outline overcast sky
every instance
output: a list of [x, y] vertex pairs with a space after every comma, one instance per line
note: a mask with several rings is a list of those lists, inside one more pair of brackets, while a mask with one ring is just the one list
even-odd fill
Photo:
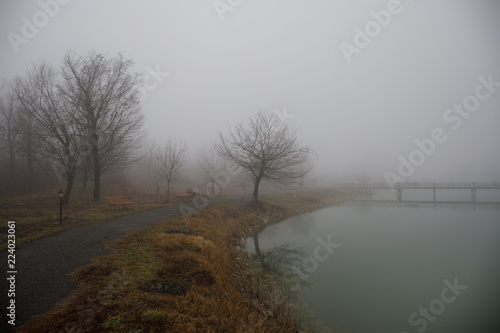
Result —
[[[185, 139], [193, 157], [220, 131], [260, 110], [276, 108], [297, 117], [286, 121], [301, 128], [301, 140], [317, 152], [315, 173], [334, 177], [338, 181], [352, 181], [364, 174], [367, 180], [384, 182], [386, 171], [410, 181], [500, 181], [500, 86], [484, 85], [478, 78], [500, 82], [500, 1], [443, 0], [439, 1], [377, 1], [219, 0], [174, 0], [152, 1], [110, 0], [60, 0], [56, 9], [54, 0], [42, 0], [49, 16], [38, 1], [2, 0], [0, 6], [0, 79], [8, 80], [25, 72], [27, 66], [44, 59], [58, 67], [66, 50], [72, 49], [82, 55], [92, 49], [114, 56], [119, 52], [135, 61], [134, 70], [146, 75], [155, 70], [162, 71], [156, 88], [149, 90], [142, 102], [150, 137], [162, 142], [167, 136]], [[417, 152], [416, 140], [430, 139], [435, 128], [439, 142], [427, 146], [429, 156]], [[410, 174], [401, 174], [399, 156], [417, 163]], [[475, 111], [458, 113], [446, 111], [466, 100]], [[151, 77], [148, 82], [154, 87], [156, 81]]]

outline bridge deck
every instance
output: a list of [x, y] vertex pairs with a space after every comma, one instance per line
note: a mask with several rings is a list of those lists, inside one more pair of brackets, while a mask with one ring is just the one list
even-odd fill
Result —
[[392, 187], [387, 183], [367, 183], [363, 184], [357, 183], [342, 183], [334, 184], [334, 187], [344, 188], [359, 189], [470, 189], [500, 189], [500, 182], [446, 182], [424, 183], [411, 182], [409, 183], [397, 183]]

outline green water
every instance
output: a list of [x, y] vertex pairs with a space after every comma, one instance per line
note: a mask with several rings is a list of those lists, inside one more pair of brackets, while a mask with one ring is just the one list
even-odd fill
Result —
[[[500, 329], [500, 213], [499, 207], [447, 206], [410, 207], [399, 205], [371, 206], [360, 203], [347, 206], [338, 206], [295, 217], [264, 229], [258, 237], [260, 251], [265, 255], [276, 249], [296, 249], [302, 252], [301, 257], [295, 257], [294, 262], [300, 273], [289, 268], [287, 273], [299, 278], [304, 282], [296, 292], [299, 303], [307, 306], [326, 327], [326, 332], [378, 333], [404, 332], [469, 333], [499, 333]], [[255, 252], [255, 241], [251, 238], [246, 241], [248, 251]], [[329, 240], [337, 247], [329, 247], [330, 253], [321, 245]], [[272, 268], [274, 259], [270, 256], [266, 258]], [[285, 265], [281, 264], [280, 271], [287, 270]], [[285, 256], [287, 251], [275, 252]]]

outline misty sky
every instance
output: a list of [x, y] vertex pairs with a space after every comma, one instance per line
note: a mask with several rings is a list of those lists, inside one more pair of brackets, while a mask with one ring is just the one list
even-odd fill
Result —
[[480, 77], [500, 82], [500, 1], [476, 1], [454, 0], [432, 1], [402, 0], [387, 24], [371, 40], [369, 45], [352, 54], [349, 63], [340, 46], [342, 42], [355, 46], [355, 28], [365, 29], [366, 24], [375, 20], [372, 11], [386, 10], [394, 1], [354, 1], [240, 0], [220, 0], [221, 4], [235, 3], [231, 11], [217, 12], [211, 0], [198, 1], [176, 0], [152, 1], [110, 0], [72, 0], [60, 5], [58, 11], [30, 38], [14, 47], [8, 37], [10, 32], [23, 37], [23, 17], [33, 23], [33, 16], [43, 21], [42, 8], [38, 1], [4, 1], [0, 5], [0, 79], [8, 80], [25, 72], [27, 66], [44, 59], [59, 67], [66, 49], [72, 49], [82, 55], [92, 49], [114, 56], [119, 52], [135, 61], [134, 70], [147, 75], [149, 69], [169, 73], [168, 77], [161, 77], [157, 87], [148, 92], [142, 104], [150, 137], [162, 142], [167, 136], [184, 139], [194, 159], [208, 142], [215, 139], [218, 130], [226, 130], [228, 125], [242, 121], [259, 110], [276, 108], [297, 116], [287, 122], [301, 128], [301, 139], [317, 152], [315, 174], [332, 176], [337, 181], [365, 180], [383, 182], [386, 170], [397, 174], [400, 155], [407, 159], [417, 147], [414, 141], [430, 138], [434, 129], [441, 128], [447, 138], [407, 177], [407, 181], [500, 181], [500, 86], [493, 93], [482, 87], [482, 96], [490, 95], [481, 101], [476, 111], [468, 113], [459, 126], [456, 118], [443, 119], [447, 110], [475, 93]]

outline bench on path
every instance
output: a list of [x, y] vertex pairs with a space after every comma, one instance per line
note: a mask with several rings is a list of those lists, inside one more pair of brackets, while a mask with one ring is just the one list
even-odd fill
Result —
[[117, 196], [113, 197], [106, 197], [106, 200], [109, 205], [114, 206], [119, 206], [121, 207], [131, 205], [134, 203], [132, 202], [127, 202], [124, 196]]
[[177, 197], [189, 197], [193, 195], [186, 192], [188, 191], [184, 190], [176, 190], [175, 193]]

